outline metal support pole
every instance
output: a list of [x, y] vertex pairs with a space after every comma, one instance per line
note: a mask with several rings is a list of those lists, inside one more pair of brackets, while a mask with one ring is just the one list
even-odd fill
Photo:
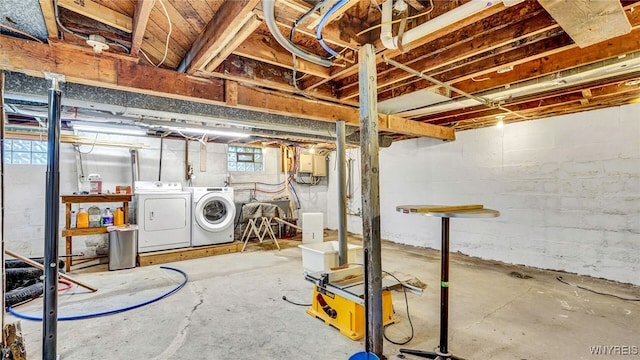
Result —
[[379, 161], [377, 95], [377, 79], [374, 48], [372, 44], [367, 44], [359, 49], [359, 62], [360, 125], [361, 137], [360, 141], [362, 172], [362, 206], [363, 240], [364, 249], [368, 249], [366, 258], [368, 275], [366, 285], [368, 289], [365, 305], [368, 317], [367, 326], [366, 350], [375, 353], [378, 357], [382, 357], [383, 346], [382, 297], [381, 280], [382, 276], [381, 263], [380, 218], [379, 183]]
[[48, 150], [46, 180], [46, 200], [44, 262], [44, 299], [43, 322], [43, 360], [57, 360], [57, 312], [58, 308], [57, 297], [58, 278], [59, 272], [58, 266], [59, 230], [59, 150], [60, 128], [61, 94], [59, 87], [59, 81], [65, 81], [63, 76], [52, 74], [45, 74], [46, 78], [52, 81], [48, 94]]
[[[5, 76], [4, 72], [0, 72], [0, 153], [0, 232], [0, 260], [2, 288], [2, 293], [1, 297], [2, 305], [2, 309], [6, 309], [5, 304], [5, 294], [6, 290], [5, 269], [5, 212], [4, 208], [5, 200], [4, 173], [5, 175], [4, 158], [5, 136], [5, 122], [4, 99], [4, 86]], [[4, 332], [5, 324], [5, 311], [2, 311], [1, 320], [1, 328]]]
[[441, 300], [440, 323], [440, 334], [439, 353], [450, 355], [448, 352], [448, 310], [449, 270], [449, 227], [450, 219], [447, 217], [443, 217], [441, 223], [441, 257], [442, 255], [441, 264]]
[[346, 144], [345, 133], [346, 128], [344, 121], [336, 121], [336, 140], [338, 191], [338, 231], [339, 253], [339, 265], [342, 266], [348, 264], [348, 250], [346, 222], [347, 213], [346, 212], [347, 205], [346, 190], [346, 179], [345, 142]]

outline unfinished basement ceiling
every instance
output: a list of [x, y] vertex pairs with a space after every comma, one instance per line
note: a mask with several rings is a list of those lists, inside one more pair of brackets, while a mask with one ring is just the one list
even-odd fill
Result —
[[[358, 49], [364, 44], [374, 44], [377, 54], [377, 83], [381, 132], [397, 140], [419, 136], [453, 140], [453, 131], [494, 125], [500, 116], [505, 122], [522, 121], [625, 104], [640, 101], [640, 0], [609, 1], [605, 2], [573, 1], [571, 17], [563, 1], [483, 1], [479, 0], [437, 1], [326, 0], [321, 2], [294, 0], [183, 1], [179, 0], [56, 0], [3, 0], [1, 6], [0, 69], [37, 77], [49, 72], [64, 74], [67, 82], [91, 87], [95, 92], [112, 90], [183, 101], [198, 108], [204, 104], [217, 107], [217, 116], [205, 120], [184, 116], [185, 111], [164, 111], [161, 117], [146, 115], [147, 119], [186, 122], [201, 126], [250, 128], [256, 138], [261, 131], [271, 132], [271, 139], [285, 138], [301, 141], [328, 141], [333, 135], [325, 129], [338, 119], [358, 128]], [[295, 122], [308, 121], [301, 129], [254, 115], [285, 116]], [[145, 121], [145, 115], [114, 112], [133, 124]], [[10, 119], [25, 120], [16, 107], [7, 109]], [[233, 115], [237, 110], [248, 111], [246, 120]], [[86, 41], [93, 45], [107, 48], [96, 54]], [[282, 46], [299, 49], [297, 57]], [[409, 68], [410, 72], [392, 65], [392, 61]], [[139, 107], [152, 114], [159, 109]], [[280, 33], [276, 40], [271, 29]], [[273, 12], [275, 22], [268, 25]]]

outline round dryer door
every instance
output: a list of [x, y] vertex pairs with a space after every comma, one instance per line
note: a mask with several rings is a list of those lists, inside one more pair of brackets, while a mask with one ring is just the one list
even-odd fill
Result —
[[205, 231], [215, 232], [226, 228], [233, 223], [235, 215], [235, 205], [228, 199], [217, 193], [211, 193], [204, 196], [197, 202], [195, 212], [193, 215], [196, 219], [196, 221]]

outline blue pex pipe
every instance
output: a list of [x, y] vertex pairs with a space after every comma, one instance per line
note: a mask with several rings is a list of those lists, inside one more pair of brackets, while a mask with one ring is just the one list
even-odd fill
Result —
[[[171, 290], [159, 296], [143, 302], [122, 308], [100, 312], [62, 317], [58, 317], [58, 321], [66, 321], [86, 319], [104, 316], [111, 315], [135, 309], [158, 301], [173, 294], [181, 289], [188, 282], [188, 274], [182, 270], [176, 268], [164, 266], [160, 266], [160, 268], [175, 271], [183, 275], [184, 279], [181, 283]], [[36, 321], [42, 321], [42, 317], [26, 315], [17, 312], [12, 308], [8, 306], [8, 311], [15, 316], [22, 319]]]
[[337, 3], [323, 16], [318, 25], [316, 31], [316, 37], [320, 44], [328, 53], [337, 58], [339, 54], [327, 45], [324, 41], [322, 37], [322, 30], [328, 18], [337, 10], [348, 2], [348, 0], [342, 0]]

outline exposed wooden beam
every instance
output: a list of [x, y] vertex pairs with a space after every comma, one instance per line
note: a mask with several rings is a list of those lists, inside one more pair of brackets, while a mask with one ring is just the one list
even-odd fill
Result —
[[560, 0], [539, 0], [539, 2], [554, 18], [574, 41], [580, 47], [586, 47], [616, 37], [627, 34], [631, 31], [631, 26], [619, 1], [599, 1], [577, 0], [568, 1]]
[[[352, 7], [357, 4], [359, 0], [350, 0], [342, 6], [329, 16], [326, 20], [325, 24], [329, 24], [347, 11]], [[320, 14], [323, 16], [340, 0], [327, 0], [320, 8]], [[319, 24], [322, 17], [318, 17], [305, 26], [309, 29], [315, 29]]]
[[[67, 82], [90, 85], [164, 97], [225, 106], [224, 80], [199, 78], [170, 70], [141, 65], [106, 54], [98, 57], [91, 51], [72, 46], [61, 45], [54, 47], [5, 36], [0, 36], [0, 70], [21, 72], [32, 76], [43, 77], [45, 72], [64, 74]], [[315, 120], [333, 122], [340, 119], [355, 125], [359, 123], [358, 108], [322, 101], [316, 101], [296, 96], [288, 96], [258, 89], [252, 86], [238, 84], [238, 108]], [[440, 139], [451, 140], [450, 130], [392, 116], [391, 120], [385, 120], [380, 129], [405, 135], [423, 137], [434, 137]]]
[[581, 48], [574, 46], [564, 51], [545, 57], [541, 57], [520, 65], [512, 71], [495, 76], [488, 80], [479, 82], [469, 79], [462, 81], [456, 81], [453, 85], [457, 88], [472, 93], [536, 78], [542, 76], [552, 74], [556, 72], [596, 62], [605, 59], [621, 56], [640, 50], [640, 27], [634, 30], [629, 34], [613, 39], [604, 44], [593, 45], [587, 48]]
[[[292, 54], [277, 43], [272, 37], [259, 34], [251, 34], [233, 53], [256, 60], [283, 67], [289, 69], [293, 69], [293, 61]], [[298, 57], [297, 60], [297, 70], [302, 73], [305, 73], [320, 77], [328, 77], [330, 70], [329, 68], [304, 60]]]
[[[515, 23], [509, 23], [510, 19], [518, 14], [517, 10], [521, 10], [528, 15], [535, 10], [535, 2], [528, 2], [512, 10], [506, 10], [483, 22], [473, 24], [449, 36], [437, 39], [407, 54], [403, 59], [404, 64], [420, 71], [430, 72], [442, 67], [470, 57], [508, 45], [520, 42], [529, 37], [552, 30], [559, 27], [544, 11], [538, 7], [539, 11], [533, 16], [521, 18]], [[399, 69], [387, 66], [383, 63], [378, 65], [378, 88], [381, 89], [410, 78], [409, 74]], [[338, 82], [340, 98], [347, 99], [357, 96], [357, 83], [354, 84], [355, 78], [350, 76], [342, 81]]]
[[[560, 89], [550, 92], [545, 92], [536, 96], [528, 96], [522, 99], [516, 99], [512, 101], [506, 102], [503, 106], [513, 111], [535, 117], [543, 116], [548, 112], [550, 107], [556, 107], [560, 104], [564, 104], [580, 102], [583, 106], [591, 102], [589, 101], [583, 103], [583, 100], [596, 99], [620, 95], [625, 97], [627, 93], [633, 93], [637, 88], [620, 85], [627, 80], [637, 78], [638, 73], [612, 79], [608, 80], [599, 80], [595, 83], [590, 85], [582, 85], [577, 88]], [[429, 115], [417, 118], [416, 120], [437, 125], [445, 125], [475, 119], [491, 117], [499, 114], [509, 116], [511, 115], [499, 109], [488, 108], [485, 106], [473, 106]], [[587, 86], [582, 90], [579, 88]]]
[[130, 53], [131, 56], [137, 57], [143, 40], [149, 18], [155, 1], [153, 0], [136, 0], [134, 17], [132, 27], [133, 31], [132, 36], [132, 43]]
[[227, 105], [232, 107], [237, 106], [238, 102], [238, 83], [234, 81], [229, 80], [225, 80], [225, 101]]
[[380, 131], [388, 131], [394, 133], [407, 135], [418, 134], [430, 134], [428, 135], [419, 135], [449, 141], [455, 140], [455, 130], [452, 128], [446, 127], [415, 121], [411, 121], [401, 117], [390, 115], [380, 114], [378, 122]]
[[[307, 3], [302, 0], [281, 0], [280, 3], [294, 10], [299, 13], [303, 14], [309, 11], [311, 8], [308, 3]], [[312, 21], [316, 21], [320, 18], [320, 14], [313, 12], [308, 17]]]
[[[405, 49], [416, 49], [436, 39], [448, 36], [459, 31], [463, 28], [472, 24], [483, 21], [484, 19], [496, 14], [502, 10], [504, 10], [504, 6], [500, 5], [490, 7], [463, 20], [441, 30], [437, 31], [415, 41], [410, 44], [406, 44]], [[358, 72], [357, 64], [343, 68], [338, 68], [334, 69], [331, 77], [320, 81], [314, 80], [304, 81], [301, 87], [303, 89], [311, 89], [328, 81], [354, 75]], [[377, 54], [377, 62], [380, 62], [382, 54], [391, 59], [404, 53], [399, 50], [393, 50], [385, 49]], [[453, 2], [438, 2], [441, 4], [453, 4]], [[431, 15], [438, 15], [433, 13]]]
[[259, 28], [262, 22], [256, 15], [250, 17], [241, 29], [237, 33], [235, 37], [230, 42], [226, 43], [206, 65], [203, 69], [207, 72], [212, 72], [226, 60], [238, 46], [244, 42], [246, 38], [252, 34], [255, 30]]
[[233, 40], [237, 33], [254, 15], [253, 10], [260, 0], [240, 0], [236, 1], [225, 1], [197, 39], [183, 59], [177, 71], [193, 74], [198, 70], [202, 70], [204, 66], [216, 56], [218, 52], [224, 48], [227, 44]]
[[[231, 54], [227, 58], [218, 68], [210, 72], [195, 72], [197, 76], [218, 78], [236, 81], [240, 83], [272, 89], [286, 92], [290, 94], [296, 92], [295, 88], [292, 82], [293, 75], [291, 70], [282, 67], [260, 62], [255, 60]], [[320, 99], [336, 102], [338, 101], [329, 85], [306, 92], [306, 94]], [[342, 102], [347, 105], [350, 102]]]
[[405, 0], [408, 5], [409, 5], [416, 10], [420, 12], [425, 10], [425, 6], [418, 0]]
[[78, 1], [74, 0], [57, 0], [58, 6], [62, 7], [85, 16], [126, 32], [131, 33], [133, 27], [132, 22], [133, 24], [132, 18], [126, 15], [120, 13], [91, 0]]
[[48, 38], [58, 38], [58, 30], [56, 21], [55, 16], [55, 12], [53, 2], [52, 0], [39, 0], [40, 5], [45, 22], [48, 34]]

